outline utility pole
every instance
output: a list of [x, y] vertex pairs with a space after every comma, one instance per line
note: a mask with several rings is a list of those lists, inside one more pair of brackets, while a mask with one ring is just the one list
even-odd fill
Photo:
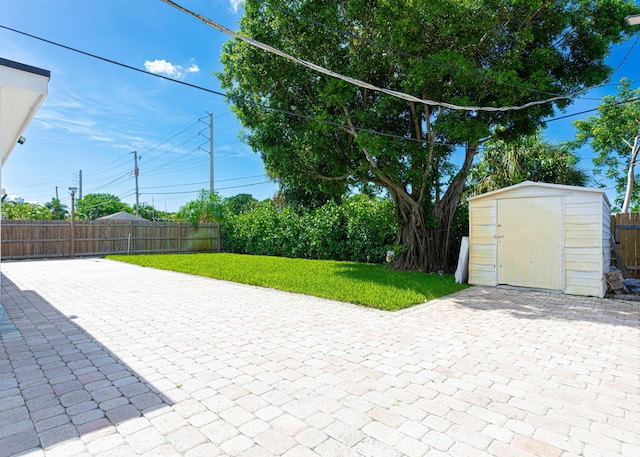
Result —
[[135, 208], [136, 210], [135, 215], [139, 217], [139, 190], [138, 181], [139, 171], [137, 161], [138, 160], [137, 151], [133, 151], [132, 153], [134, 156], [134, 166], [135, 186], [136, 204]]
[[58, 186], [55, 187], [56, 200], [59, 200], [58, 190]]
[[200, 145], [198, 148], [210, 154], [210, 187], [209, 191], [211, 194], [214, 193], [214, 125], [213, 114], [206, 112], [209, 116], [209, 121], [208, 123], [202, 120], [206, 118], [200, 118], [198, 122], [201, 122], [209, 127], [209, 134], [208, 138], [203, 132], [207, 129], [202, 130], [198, 133], [202, 136], [209, 139], [209, 149], [208, 151], [202, 147], [204, 145]]
[[82, 170], [79, 170], [79, 199], [82, 199], [83, 195], [82, 188]]

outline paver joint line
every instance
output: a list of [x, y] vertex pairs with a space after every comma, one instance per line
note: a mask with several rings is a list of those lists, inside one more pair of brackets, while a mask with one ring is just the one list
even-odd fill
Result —
[[640, 306], [636, 303], [524, 291], [476, 287], [399, 312], [387, 313], [331, 301], [96, 259], [3, 262], [0, 314], [0, 457], [27, 452], [30, 457], [131, 455], [352, 456], [595, 455], [637, 456], [640, 450], [640, 368], [637, 355], [640, 338]]

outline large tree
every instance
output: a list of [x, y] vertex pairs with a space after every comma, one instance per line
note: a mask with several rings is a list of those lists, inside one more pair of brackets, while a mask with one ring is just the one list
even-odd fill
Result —
[[77, 200], [75, 208], [75, 218], [82, 220], [92, 220], [120, 212], [124, 212], [133, 213], [133, 209], [126, 203], [121, 201], [120, 198], [114, 195], [105, 193], [88, 193], [83, 198]]
[[[618, 43], [630, 33], [622, 18], [639, 10], [631, 0], [581, 0], [564, 2], [545, 0], [274, 0], [270, 2], [247, 0], [239, 32], [306, 60], [380, 87], [410, 94], [421, 99], [475, 107], [518, 106], [563, 94], [571, 94], [606, 80], [611, 70], [604, 62], [612, 43]], [[556, 108], [566, 108], [572, 96], [518, 110], [494, 111], [455, 109], [436, 104], [408, 101], [330, 77], [235, 39], [225, 44], [222, 56], [224, 68], [218, 77], [244, 127], [244, 140], [262, 156], [268, 173], [288, 186], [342, 193], [344, 186], [371, 184], [385, 188], [393, 199], [399, 228], [399, 243], [406, 249], [397, 264], [402, 269], [431, 271], [448, 267], [452, 221], [475, 155], [482, 140], [493, 135], [506, 138], [533, 133]]]
[[604, 97], [598, 109], [598, 114], [585, 120], [579, 120], [574, 122], [577, 132], [573, 147], [580, 148], [589, 142], [593, 150], [598, 154], [593, 160], [596, 172], [600, 173], [604, 171], [605, 176], [611, 179], [615, 182], [617, 194], [616, 203], [622, 204], [622, 212], [628, 212], [632, 202], [639, 203], [640, 189], [635, 179], [635, 166], [640, 148], [640, 88], [632, 90], [630, 80], [622, 79], [618, 87], [617, 95]]
[[591, 177], [578, 166], [579, 158], [571, 152], [566, 145], [557, 146], [544, 140], [540, 132], [530, 135], [524, 136], [512, 141], [497, 140], [487, 141], [481, 153], [479, 162], [472, 168], [470, 189], [472, 194], [476, 195], [520, 183], [527, 180], [537, 182], [560, 184], [578, 186], [586, 186], [592, 182]]

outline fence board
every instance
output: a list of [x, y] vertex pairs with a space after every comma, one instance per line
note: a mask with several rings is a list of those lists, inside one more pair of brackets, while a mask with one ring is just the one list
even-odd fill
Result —
[[621, 255], [629, 271], [629, 277], [640, 278], [640, 213], [621, 213], [611, 215], [611, 231], [616, 243], [619, 247]]
[[[111, 254], [200, 252], [215, 252], [221, 250], [220, 225], [216, 223], [201, 223], [197, 227], [188, 223], [121, 221], [74, 221], [74, 252], [76, 257], [89, 256], [101, 256]], [[3, 259], [8, 260], [71, 257], [71, 221], [46, 221], [2, 220], [1, 227], [1, 251]]]

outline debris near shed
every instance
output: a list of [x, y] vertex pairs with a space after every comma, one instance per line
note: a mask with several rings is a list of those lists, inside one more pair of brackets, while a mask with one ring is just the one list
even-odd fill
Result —
[[605, 275], [607, 286], [607, 294], [613, 294], [617, 295], [622, 294], [626, 294], [628, 291], [625, 284], [621, 270], [616, 269], [609, 272], [605, 273]]

